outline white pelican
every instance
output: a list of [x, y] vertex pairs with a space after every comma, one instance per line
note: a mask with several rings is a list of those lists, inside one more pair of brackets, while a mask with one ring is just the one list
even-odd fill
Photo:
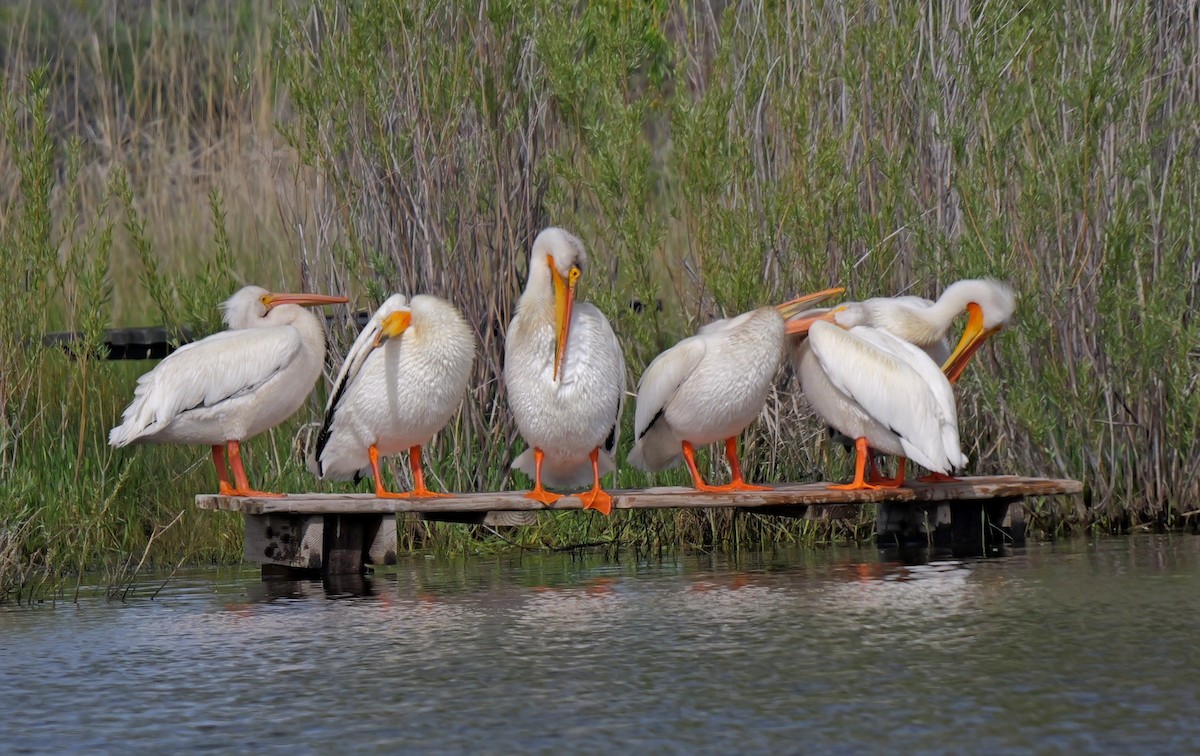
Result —
[[[807, 338], [793, 345], [792, 359], [808, 401], [830, 425], [855, 441], [857, 454], [855, 478], [850, 484], [830, 486], [835, 489], [855, 490], [885, 487], [865, 481], [864, 473], [871, 449], [914, 460], [933, 471], [945, 474], [968, 463], [960, 448], [953, 388], [939, 367], [923, 350], [881, 329], [862, 326], [847, 329], [831, 323], [839, 308], [821, 314], [816, 322], [792, 321], [787, 327], [793, 334], [807, 327]], [[902, 484], [904, 472], [902, 464], [896, 480], [884, 485], [891, 488]]]
[[[878, 328], [921, 348], [942, 368], [951, 384], [956, 383], [974, 354], [987, 338], [1004, 327], [1015, 311], [1015, 296], [1011, 288], [1005, 284], [991, 279], [964, 279], [949, 285], [936, 302], [916, 296], [882, 297], [844, 304], [832, 311], [832, 321], [845, 328], [868, 326]], [[867, 458], [870, 469], [869, 482], [894, 486], [903, 481], [904, 458], [899, 459], [897, 478], [887, 479], [876, 471], [873, 454]], [[968, 314], [968, 322], [956, 347], [952, 352], [946, 335], [953, 321], [964, 311]], [[929, 482], [948, 479], [943, 474], [936, 473], [922, 480]]]
[[[250, 489], [240, 456], [240, 442], [283, 422], [301, 406], [321, 372], [325, 351], [325, 333], [320, 319], [302, 307], [347, 302], [346, 297], [306, 294], [271, 293], [260, 287], [247, 285], [222, 304], [228, 329], [179, 348], [138, 380], [133, 401], [123, 411], [123, 423], [110, 431], [109, 444], [116, 447], [142, 442], [210, 445], [222, 496], [282, 496]], [[225, 445], [235, 483], [231, 486], [225, 467]]]
[[581, 240], [559, 228], [547, 228], [538, 235], [532, 246], [526, 286], [506, 335], [504, 375], [509, 404], [521, 435], [531, 447], [516, 457], [511, 465], [534, 478], [535, 486], [526, 496], [548, 505], [562, 497], [543, 486], [580, 486], [592, 481], [592, 489], [579, 495], [586, 508], [594, 508], [606, 514], [611, 510], [611, 496], [600, 488], [600, 474], [616, 470], [612, 454], [617, 444], [626, 383], [624, 357], [607, 318], [589, 302], [576, 302], [576, 287], [586, 265], [586, 254]]
[[[475, 354], [475, 336], [455, 306], [434, 296], [418, 295], [409, 300], [395, 293], [375, 312], [350, 349], [335, 382], [310, 466], [319, 478], [359, 479], [368, 467], [374, 477], [376, 497], [387, 498], [444, 496], [429, 491], [424, 483], [420, 449], [448, 422], [464, 396]], [[407, 449], [414, 482], [413, 492], [401, 494], [384, 490], [378, 457], [396, 454]]]
[[[649, 472], [658, 471], [677, 464], [682, 453], [696, 489], [704, 491], [770, 490], [744, 482], [737, 454], [737, 436], [759, 415], [783, 357], [786, 319], [807, 304], [845, 291], [836, 287], [777, 306], [760, 308], [731, 319], [714, 321], [657, 356], [646, 369], [639, 383], [635, 416], [635, 444], [628, 456], [629, 464]], [[694, 447], [723, 440], [732, 475], [730, 484], [715, 486], [705, 483], [695, 464]]]
[[[936, 302], [915, 296], [883, 297], [843, 304], [835, 313], [834, 322], [844, 327], [867, 326], [878, 328], [921, 348], [943, 368], [952, 383], [956, 382], [975, 352], [987, 338], [1005, 326], [1015, 310], [1015, 296], [1010, 286], [991, 279], [964, 279], [949, 285]], [[968, 321], [960, 340], [952, 353], [947, 340], [947, 333], [954, 320], [965, 311], [968, 315]]]

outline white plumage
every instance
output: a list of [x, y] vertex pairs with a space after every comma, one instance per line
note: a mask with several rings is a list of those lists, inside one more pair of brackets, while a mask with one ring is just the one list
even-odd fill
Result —
[[[764, 307], [732, 318], [713, 321], [657, 356], [646, 369], [639, 383], [635, 416], [635, 443], [627, 458], [631, 465], [647, 471], [656, 471], [675, 465], [682, 455], [692, 475], [695, 488], [702, 490], [751, 490], [764, 488], [747, 484], [742, 477], [735, 439], [760, 413], [783, 357], [787, 318], [808, 304], [842, 292], [840, 287], [800, 297], [775, 307]], [[730, 485], [712, 486], [705, 483], [695, 464], [693, 447], [723, 440], [732, 476]], [[796, 320], [791, 328], [801, 330], [809, 320]]]
[[954, 399], [949, 381], [927, 354], [913, 345], [880, 329], [860, 326], [846, 330], [829, 322], [813, 322], [805, 339], [794, 346], [792, 358], [805, 393], [811, 405], [830, 425], [858, 442], [858, 461], [853, 488], [872, 487], [863, 480], [866, 446], [891, 454], [910, 457], [931, 470], [946, 474], [968, 462], [960, 448]]
[[527, 495], [549, 505], [560, 496], [544, 490], [544, 484], [555, 486], [580, 486], [592, 481], [592, 490], [580, 496], [586, 505], [607, 512], [612, 498], [600, 489], [599, 475], [616, 469], [612, 454], [619, 439], [619, 421], [626, 386], [623, 353], [609, 322], [599, 310], [587, 302], [575, 303], [575, 289], [588, 260], [580, 239], [556, 227], [540, 232], [532, 247], [526, 286], [506, 335], [504, 374], [510, 408], [519, 431], [530, 447], [515, 458], [512, 465], [535, 479], [535, 488]]
[[[302, 307], [345, 302], [347, 298], [302, 294], [273, 294], [257, 286], [247, 286], [235, 293], [223, 306], [225, 319], [230, 329], [181, 347], [139, 378], [133, 401], [123, 411], [123, 423], [110, 431], [109, 444], [119, 447], [134, 443], [206, 444], [211, 446], [223, 495], [263, 494], [249, 490], [241, 464], [239, 443], [284, 421], [302, 405], [320, 373], [325, 351], [324, 329], [319, 319]], [[224, 447], [228, 443], [236, 487], [230, 487], [224, 468]]]
[[[952, 354], [956, 359], [956, 373], [950, 378], [953, 382], [982, 341], [1005, 325], [1010, 320], [1015, 309], [1015, 295], [1008, 285], [989, 279], [967, 279], [958, 281], [946, 288], [936, 302], [916, 296], [882, 297], [841, 305], [835, 315], [834, 322], [844, 327], [868, 326], [880, 329], [921, 348], [940, 366], [944, 366], [949, 373]], [[948, 332], [955, 319], [964, 311], [968, 313], [968, 322], [958, 346], [952, 353], [947, 337]]]
[[[760, 413], [782, 359], [784, 336], [784, 318], [775, 307], [765, 307], [732, 318], [711, 323], [657, 356], [648, 366], [639, 383], [635, 416], [635, 444], [628, 456], [629, 463], [646, 471], [657, 471], [677, 464], [684, 454], [696, 487], [703, 490], [750, 488], [742, 479], [736, 453], [736, 438]], [[692, 447], [727, 440], [727, 454], [735, 480], [722, 488], [705, 484], [695, 467]]]
[[409, 449], [416, 495], [432, 495], [424, 485], [419, 450], [451, 419], [466, 390], [475, 352], [475, 336], [455, 306], [434, 296], [418, 295], [409, 300], [395, 293], [376, 311], [350, 348], [332, 390], [310, 466], [318, 477], [334, 479], [356, 479], [372, 469], [377, 496], [389, 496], [377, 474], [378, 456], [390, 456]]

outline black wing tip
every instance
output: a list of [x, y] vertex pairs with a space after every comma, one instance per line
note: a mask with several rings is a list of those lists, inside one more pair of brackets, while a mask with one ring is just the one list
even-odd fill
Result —
[[665, 408], [658, 411], [652, 419], [637, 437], [636, 441], [640, 441], [654, 426], [663, 416], [665, 412]]

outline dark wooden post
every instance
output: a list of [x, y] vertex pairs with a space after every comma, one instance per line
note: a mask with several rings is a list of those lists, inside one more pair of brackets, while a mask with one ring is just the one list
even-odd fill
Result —
[[323, 575], [336, 575], [361, 574], [365, 571], [366, 551], [370, 543], [364, 539], [369, 519], [373, 531], [378, 531], [381, 515], [324, 515]]

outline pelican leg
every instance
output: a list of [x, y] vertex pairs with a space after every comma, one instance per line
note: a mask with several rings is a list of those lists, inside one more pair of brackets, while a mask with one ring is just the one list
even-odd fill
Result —
[[212, 452], [212, 458], [216, 470], [219, 483], [219, 495], [228, 496], [236, 495], [230, 481], [227, 469], [223, 444], [220, 444], [211, 446]]
[[744, 480], [740, 467], [737, 450], [737, 437], [731, 437], [725, 440], [725, 453], [731, 469], [731, 481], [729, 485], [713, 487], [718, 490], [731, 491], [739, 490], [750, 491], [759, 491], [772, 490], [772, 487], [749, 484]]
[[917, 478], [918, 482], [926, 483], [958, 482], [959, 479], [951, 476], [936, 472], [931, 472], [930, 474]]
[[543, 487], [541, 473], [544, 457], [544, 453], [540, 448], [534, 447], [535, 469], [535, 486], [532, 490], [525, 494], [525, 498], [530, 498], [540, 502], [546, 506], [550, 506], [555, 502], [562, 498], [562, 494], [556, 494], [548, 491]]
[[867, 482], [875, 484], [883, 484], [891, 481], [887, 477], [883, 475], [875, 460], [875, 456], [872, 452], [868, 457], [867, 466], [867, 474], [866, 478]]
[[881, 486], [865, 482], [865, 473], [866, 463], [870, 453], [868, 443], [866, 438], [861, 437], [856, 439], [856, 470], [854, 480], [848, 484], [832, 484], [827, 487], [831, 490], [872, 490], [880, 488]]
[[383, 484], [382, 478], [382, 474], [379, 462], [379, 453], [376, 445], [372, 444], [368, 450], [368, 456], [375, 484], [375, 489], [374, 493], [377, 498], [385, 498], [389, 499], [408, 498], [411, 494], [394, 492], [386, 490]]
[[732, 480], [729, 484], [713, 486], [705, 483], [699, 472], [695, 462], [694, 449], [690, 442], [682, 441], [683, 455], [692, 475], [694, 488], [700, 491], [713, 492], [727, 492], [743, 490], [772, 490], [768, 487], [757, 486], [746, 483], [743, 479], [737, 457], [736, 438], [730, 438], [725, 441], [726, 455], [731, 467], [732, 475]]
[[423, 475], [421, 446], [417, 445], [410, 448], [409, 453], [410, 465], [414, 482], [414, 489], [409, 495], [420, 498], [450, 498], [449, 494], [434, 492], [426, 488]]
[[698, 490], [708, 490], [709, 488], [703, 479], [697, 468], [694, 456], [694, 450], [689, 441], [682, 441], [682, 450], [685, 461], [691, 473], [693, 481], [693, 486]]
[[585, 509], [595, 509], [605, 515], [610, 515], [612, 507], [612, 497], [601, 488], [598, 460], [599, 456], [599, 449], [598, 447], [590, 453], [594, 476], [594, 486], [588, 491], [577, 496], [583, 503]]
[[231, 439], [228, 443], [230, 466], [232, 470], [235, 487], [226, 495], [245, 497], [270, 498], [284, 498], [285, 494], [260, 491], [251, 489], [242, 463], [240, 452], [240, 441]]
[[902, 487], [905, 481], [906, 465], [907, 459], [904, 457], [897, 457], [897, 472], [895, 478], [888, 478], [879, 474], [873, 479], [868, 478], [868, 482], [876, 485], [881, 488], [897, 488]]

